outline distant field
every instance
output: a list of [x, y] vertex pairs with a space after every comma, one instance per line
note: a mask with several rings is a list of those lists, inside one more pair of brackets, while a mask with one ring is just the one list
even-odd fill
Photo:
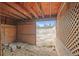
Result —
[[37, 27], [37, 32], [36, 30], [37, 38], [37, 45], [40, 46], [54, 46], [53, 41], [54, 40], [56, 36], [56, 32], [55, 27], [49, 27], [51, 26], [47, 27]]
[[44, 27], [37, 27], [37, 29], [43, 29], [54, 28], [51, 26], [48, 26]]

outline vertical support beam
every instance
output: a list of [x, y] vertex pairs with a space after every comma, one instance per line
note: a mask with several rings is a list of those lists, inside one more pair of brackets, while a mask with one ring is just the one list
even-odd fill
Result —
[[0, 17], [0, 57], [2, 53], [1, 52], [2, 52], [1, 47], [1, 15]]

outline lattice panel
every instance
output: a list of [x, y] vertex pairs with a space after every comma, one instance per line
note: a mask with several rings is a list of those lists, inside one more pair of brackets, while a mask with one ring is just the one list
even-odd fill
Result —
[[[76, 56], [79, 56], [79, 3], [68, 3], [64, 6], [69, 6], [69, 8], [65, 11], [64, 12], [64, 14], [57, 20], [58, 24], [57, 24], [59, 29], [60, 29], [58, 34], [61, 33], [60, 38], [63, 43], [66, 47], [68, 49], [69, 49], [72, 54]], [[62, 13], [63, 11], [64, 10], [61, 11]], [[61, 14], [60, 13], [60, 15], [61, 15]]]

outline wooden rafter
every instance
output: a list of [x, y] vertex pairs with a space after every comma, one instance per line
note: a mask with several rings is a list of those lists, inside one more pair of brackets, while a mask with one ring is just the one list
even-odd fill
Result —
[[7, 13], [8, 11], [8, 13], [16, 16], [22, 18], [20, 19], [25, 19], [25, 17], [21, 14], [15, 10], [14, 10], [8, 6], [3, 3], [2, 2], [2, 6], [0, 6], [0, 8], [6, 12]]
[[4, 3], [10, 7], [23, 15], [24, 15], [25, 18], [28, 19], [26, 18], [32, 19], [32, 17], [23, 9], [17, 4], [15, 3]]
[[38, 3], [36, 1], [35, 5], [36, 3], [36, 6], [40, 12], [39, 12], [42, 16], [43, 19], [44, 17], [44, 16], [42, 12]]

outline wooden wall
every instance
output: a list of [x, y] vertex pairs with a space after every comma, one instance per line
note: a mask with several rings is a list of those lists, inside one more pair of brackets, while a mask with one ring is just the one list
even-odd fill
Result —
[[13, 43], [11, 42], [15, 41], [16, 37], [16, 26], [13, 25], [1, 24], [1, 37], [2, 43], [6, 44], [7, 43]]
[[[2, 44], [11, 43], [14, 41], [15, 41], [16, 37], [16, 28], [15, 23], [12, 18], [2, 16], [1, 19], [1, 40]], [[15, 19], [14, 18], [14, 20], [15, 20]]]
[[21, 23], [17, 25], [17, 34], [18, 36], [17, 35], [18, 41], [19, 41], [31, 44], [36, 44], [36, 26], [35, 22], [26, 22], [22, 24]]
[[[11, 43], [15, 41], [18, 41], [32, 44], [36, 44], [36, 25], [35, 21], [29, 21], [27, 22], [25, 21], [21, 23], [18, 22], [17, 26], [15, 21], [10, 21], [12, 20], [13, 20], [13, 19], [2, 17], [3, 22], [2, 20], [1, 23], [1, 39], [3, 44], [6, 43], [4, 44], [9, 43]], [[9, 19], [10, 19], [10, 20], [9, 21]]]
[[0, 18], [0, 57], [1, 55], [1, 16]]

